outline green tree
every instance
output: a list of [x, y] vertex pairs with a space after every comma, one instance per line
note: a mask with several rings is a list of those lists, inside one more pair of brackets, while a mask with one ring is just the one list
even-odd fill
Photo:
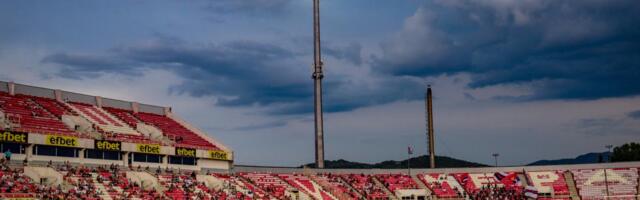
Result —
[[612, 161], [614, 162], [635, 161], [640, 161], [640, 143], [636, 143], [632, 142], [633, 143], [628, 143], [614, 148], [612, 156]]

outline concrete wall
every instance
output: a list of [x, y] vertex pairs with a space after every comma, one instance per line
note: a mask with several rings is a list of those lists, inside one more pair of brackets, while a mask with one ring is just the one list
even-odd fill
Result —
[[86, 95], [72, 92], [64, 91], [62, 91], [62, 99], [74, 102], [86, 103], [87, 104], [96, 105], [96, 100], [95, 96]]
[[127, 110], [132, 110], [131, 103], [131, 102], [107, 98], [102, 98], [102, 106], [105, 107], [110, 107], [122, 109]]
[[22, 94], [34, 96], [49, 98], [55, 98], [54, 91], [55, 90], [50, 89], [32, 86], [25, 85], [19, 84], [15, 84], [15, 93], [18, 94]]
[[[15, 83], [15, 93], [48, 98], [55, 99], [55, 89], [51, 89], [42, 87], [33, 86]], [[67, 99], [72, 101], [96, 105], [96, 96], [83, 94], [67, 91], [62, 91], [62, 100]], [[131, 106], [131, 102], [127, 101], [108, 98], [102, 98], [103, 104], [105, 106], [124, 109], [128, 110], [132, 110]], [[145, 112], [163, 115], [164, 113], [164, 107], [146, 104], [139, 104]], [[0, 91], [5, 92], [9, 92], [8, 84], [9, 82], [4, 81], [0, 81]]]
[[225, 161], [214, 160], [204, 159], [199, 159], [198, 161], [198, 165], [200, 168], [207, 169], [230, 169], [231, 167], [231, 162]]
[[9, 91], [8, 86], [8, 82], [0, 81], [0, 92], [3, 92], [8, 93]]
[[139, 104], [139, 112], [151, 113], [160, 115], [164, 115], [164, 107], [161, 107], [144, 104]]

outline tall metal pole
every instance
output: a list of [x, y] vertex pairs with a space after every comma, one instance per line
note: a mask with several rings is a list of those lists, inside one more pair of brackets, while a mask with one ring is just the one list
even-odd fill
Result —
[[407, 165], [408, 169], [407, 167], [408, 171], [408, 175], [411, 176], [411, 168], [410, 163], [411, 155], [412, 154], [408, 153], [408, 157], [407, 162], [408, 162]]
[[427, 130], [429, 154], [430, 166], [430, 168], [435, 168], [435, 149], [434, 134], [433, 119], [432, 98], [432, 92], [431, 87], [432, 86], [428, 85], [425, 103], [427, 118], [427, 126], [428, 130]]
[[611, 150], [613, 146], [614, 145], [608, 145], [604, 146], [608, 149], [607, 157], [607, 161], [605, 162], [612, 162], [611, 157], [612, 153], [611, 155]]
[[606, 192], [606, 196], [608, 199], [610, 192], [609, 194], [608, 181], [607, 174], [607, 170], [606, 168], [602, 170], [604, 170], [605, 186]]
[[315, 139], [315, 150], [316, 168], [324, 168], [324, 147], [323, 124], [322, 96], [322, 87], [323, 69], [322, 71], [323, 64], [321, 58], [320, 35], [319, 3], [319, 0], [313, 0], [313, 16], [314, 44], [314, 71], [312, 77], [314, 80], [314, 95]]

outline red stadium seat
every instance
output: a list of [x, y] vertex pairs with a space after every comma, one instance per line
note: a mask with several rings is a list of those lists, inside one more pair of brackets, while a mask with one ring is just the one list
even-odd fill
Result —
[[162, 115], [153, 114], [149, 113], [144, 113], [140, 112], [133, 115], [145, 123], [153, 125], [162, 130], [163, 134], [176, 141], [176, 146], [181, 147], [193, 147], [209, 149], [217, 150], [220, 149], [195, 133], [189, 130], [177, 122], [170, 118]]

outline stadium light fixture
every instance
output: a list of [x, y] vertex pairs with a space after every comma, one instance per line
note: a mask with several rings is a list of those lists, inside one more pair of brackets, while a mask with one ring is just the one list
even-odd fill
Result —
[[324, 147], [323, 124], [322, 94], [323, 65], [321, 57], [320, 34], [319, 4], [319, 0], [313, 0], [313, 17], [314, 51], [314, 70], [312, 75], [312, 79], [314, 79], [314, 107], [315, 129], [315, 148], [316, 168], [324, 168]]
[[613, 147], [613, 145], [609, 144], [604, 147], [607, 148], [608, 150], [607, 158], [607, 162], [611, 162], [611, 150]]

